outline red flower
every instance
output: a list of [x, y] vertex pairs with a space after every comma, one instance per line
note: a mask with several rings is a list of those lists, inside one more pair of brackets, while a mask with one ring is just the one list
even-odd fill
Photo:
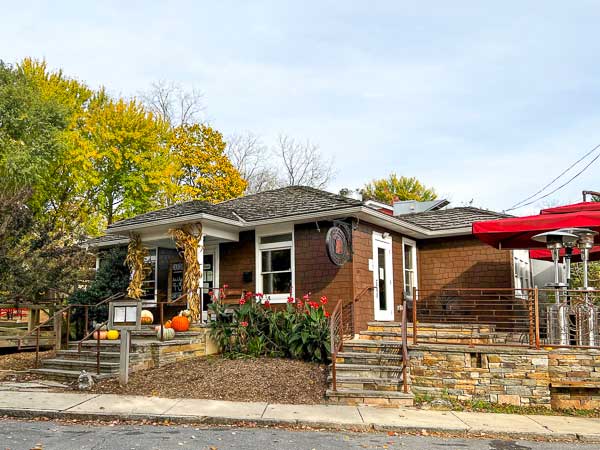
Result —
[[308, 303], [309, 307], [315, 309], [319, 308], [319, 304], [316, 302], [311, 301], [309, 302]]
[[328, 300], [326, 296], [324, 295], [325, 296], [321, 296], [320, 301], [322, 305], [323, 305], [327, 304]]
[[229, 287], [228, 284], [224, 284], [223, 287], [223, 289], [227, 289]]
[[259, 298], [263, 298], [264, 294], [262, 293], [256, 293], [255, 296]]
[[246, 303], [246, 299], [245, 298], [241, 298], [239, 302], [240, 305], [244, 305]]
[[294, 297], [290, 296], [289, 296], [287, 300], [288, 303], [294, 303], [295, 301]]
[[310, 298], [310, 293], [306, 294], [303, 296], [304, 301], [305, 300], [309, 300]]
[[248, 326], [248, 322], [247, 321], [243, 321], [239, 324], [243, 327], [247, 327]]
[[252, 293], [251, 291], [247, 291], [245, 294], [245, 297], [248, 298], [252, 297]]
[[328, 318], [330, 317], [330, 313], [329, 312], [325, 312], [325, 317]]
[[298, 308], [303, 308], [304, 304], [302, 300], [299, 300], [298, 303]]
[[266, 307], [270, 307], [271, 303], [270, 305], [270, 300], [266, 299], [268, 300], [265, 300], [264, 305]]

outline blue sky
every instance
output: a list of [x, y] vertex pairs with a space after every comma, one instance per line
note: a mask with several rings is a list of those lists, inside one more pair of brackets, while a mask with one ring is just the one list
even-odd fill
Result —
[[[13, 63], [27, 56], [38, 57], [95, 87], [105, 85], [111, 93], [132, 96], [148, 88], [154, 80], [171, 80], [203, 91], [208, 120], [226, 134], [252, 131], [271, 144], [280, 132], [318, 144], [324, 154], [335, 158], [336, 177], [329, 189], [362, 186], [365, 182], [392, 172], [417, 177], [457, 205], [473, 200], [474, 205], [502, 211], [537, 190], [573, 161], [600, 142], [600, 40], [596, 31], [600, 16], [600, 2], [505, 1], [501, 2], [452, 1], [288, 2], [281, 1], [57, 2], [5, 2], [0, 17], [0, 58]], [[566, 188], [516, 214], [534, 212], [542, 206], [579, 200], [581, 189], [599, 189], [600, 160]]]

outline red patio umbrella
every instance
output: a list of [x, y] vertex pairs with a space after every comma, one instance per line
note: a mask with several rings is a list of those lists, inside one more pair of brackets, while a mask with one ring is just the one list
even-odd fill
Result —
[[578, 203], [543, 209], [540, 212], [540, 214], [562, 214], [575, 212], [590, 211], [600, 211], [600, 202], [582, 202]]
[[[600, 232], [600, 208], [598, 209], [587, 209], [575, 212], [544, 213], [539, 215], [509, 218], [472, 223], [472, 233], [482, 241], [499, 249], [522, 249], [545, 248], [545, 243], [536, 242], [531, 239], [534, 235], [563, 228], [588, 228]], [[568, 205], [561, 207], [564, 212], [568, 208], [577, 205]], [[600, 235], [596, 235], [596, 243], [600, 243]]]

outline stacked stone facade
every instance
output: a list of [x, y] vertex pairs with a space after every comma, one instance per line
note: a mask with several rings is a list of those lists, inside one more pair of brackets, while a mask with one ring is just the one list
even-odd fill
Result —
[[448, 398], [460, 400], [481, 400], [489, 402], [522, 406], [536, 405], [558, 409], [573, 408], [591, 409], [600, 407], [600, 351], [564, 350], [536, 350], [522, 348], [426, 344], [420, 344], [409, 348], [411, 383], [412, 391], [416, 394], [425, 395], [434, 398]]

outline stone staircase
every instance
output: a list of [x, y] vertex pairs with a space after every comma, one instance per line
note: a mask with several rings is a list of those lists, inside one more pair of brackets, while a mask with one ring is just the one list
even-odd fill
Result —
[[[97, 375], [97, 342], [93, 340], [83, 341], [80, 352], [77, 342], [71, 342], [67, 349], [59, 350], [53, 358], [42, 360], [40, 368], [29, 371], [44, 378], [56, 380], [76, 380], [82, 370], [85, 370], [97, 379], [116, 377], [119, 370], [120, 340], [100, 340], [100, 373]], [[130, 358], [130, 371], [161, 366], [173, 362], [193, 357], [206, 355], [206, 337], [207, 329], [201, 328], [186, 332], [180, 332], [176, 333], [175, 339], [161, 342], [157, 339], [155, 331], [149, 326], [141, 330], [132, 332]]]
[[337, 390], [333, 391], [333, 380], [331, 372], [328, 379], [329, 387], [326, 394], [330, 402], [340, 404], [360, 404], [386, 406], [412, 406], [414, 397], [412, 393], [404, 393], [403, 388], [401, 327], [400, 323], [392, 323], [370, 322], [367, 330], [360, 333], [357, 339], [345, 341], [342, 352], [338, 353], [336, 360], [336, 375]]

